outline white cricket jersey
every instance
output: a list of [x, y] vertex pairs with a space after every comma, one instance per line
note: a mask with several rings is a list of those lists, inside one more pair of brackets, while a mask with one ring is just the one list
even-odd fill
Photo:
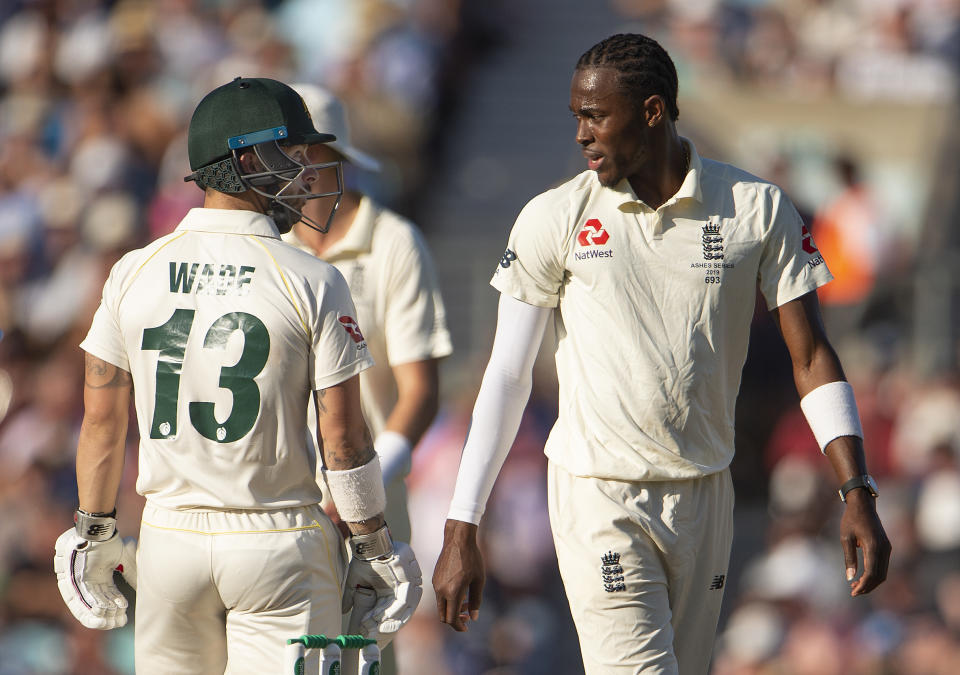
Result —
[[623, 480], [657, 480], [691, 478], [718, 472], [730, 463], [734, 450], [734, 411], [747, 349], [757, 283], [769, 307], [777, 307], [822, 285], [832, 278], [794, 206], [778, 187], [725, 163], [701, 159], [688, 140], [690, 168], [677, 194], [654, 211], [637, 198], [626, 179], [614, 188], [603, 187], [592, 170], [532, 199], [520, 213], [491, 284], [502, 292], [533, 305], [558, 308], [555, 315], [558, 342], [555, 355], [559, 382], [559, 414], [545, 447], [546, 454], [571, 474]]
[[[364, 415], [374, 437], [384, 429], [385, 423], [397, 400], [397, 389], [391, 366], [447, 356], [452, 352], [452, 344], [445, 318], [445, 311], [433, 262], [422, 236], [413, 224], [363, 196], [351, 225], [344, 236], [323, 253], [321, 258], [336, 267], [347, 280], [367, 343], [376, 365], [361, 374], [361, 394]], [[284, 241], [310, 251], [292, 232], [284, 235]]]
[[277, 509], [320, 502], [321, 492], [315, 477], [317, 456], [306, 444], [303, 412], [313, 391], [339, 384], [372, 364], [347, 287], [339, 271], [282, 242], [272, 219], [253, 211], [192, 208], [173, 233], [126, 255], [112, 268], [91, 328], [81, 346], [86, 352], [131, 372], [141, 439], [137, 490], [151, 502], [170, 509]]

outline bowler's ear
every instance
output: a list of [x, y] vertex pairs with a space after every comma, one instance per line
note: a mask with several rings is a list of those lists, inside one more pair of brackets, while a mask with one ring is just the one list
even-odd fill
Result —
[[645, 120], [649, 127], [654, 127], [661, 123], [665, 118], [666, 114], [666, 103], [662, 96], [658, 94], [654, 94], [647, 98], [643, 104], [643, 109]]

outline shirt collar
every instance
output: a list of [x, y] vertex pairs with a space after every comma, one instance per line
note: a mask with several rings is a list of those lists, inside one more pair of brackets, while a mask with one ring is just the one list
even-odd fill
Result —
[[[689, 163], [686, 175], [678, 191], [659, 208], [666, 207], [684, 199], [692, 199], [698, 202], [702, 201], [701, 179], [703, 167], [702, 161], [693, 144], [689, 139], [681, 137], [681, 143], [685, 144], [689, 151]], [[639, 200], [628, 180], [624, 178], [617, 185], [610, 189], [617, 193], [618, 203], [621, 208], [638, 203]]]
[[246, 210], [203, 208], [192, 208], [186, 215], [177, 227], [175, 231], [196, 231], [261, 236], [279, 239], [280, 234], [273, 220], [267, 216], [257, 212]]

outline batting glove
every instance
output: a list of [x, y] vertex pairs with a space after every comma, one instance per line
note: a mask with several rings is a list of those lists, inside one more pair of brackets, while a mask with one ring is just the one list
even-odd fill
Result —
[[342, 606], [344, 614], [356, 605], [360, 606], [359, 598], [355, 601], [356, 590], [365, 588], [374, 590], [376, 598], [371, 609], [367, 609], [360, 618], [359, 625], [361, 634], [371, 639], [391, 638], [409, 619], [418, 605], [422, 595], [422, 573], [412, 549], [404, 542], [392, 542], [392, 547], [386, 554], [372, 559], [364, 559], [357, 554], [356, 535], [350, 539], [354, 552], [348, 571]]
[[131, 539], [124, 542], [115, 531], [107, 541], [90, 541], [78, 535], [75, 528], [71, 528], [59, 536], [55, 544], [54, 569], [56, 573], [59, 590], [67, 606], [78, 621], [88, 628], [106, 630], [124, 626], [127, 622], [126, 610], [128, 606], [127, 600], [119, 591], [113, 581], [113, 570], [121, 571], [130, 585], [136, 589], [136, 542]]

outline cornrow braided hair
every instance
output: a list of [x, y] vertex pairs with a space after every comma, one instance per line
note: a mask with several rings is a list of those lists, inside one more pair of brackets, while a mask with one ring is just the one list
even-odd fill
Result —
[[577, 63], [576, 69], [604, 67], [609, 67], [617, 70], [619, 83], [638, 104], [650, 96], [657, 94], [664, 97], [671, 119], [676, 121], [679, 115], [677, 104], [678, 80], [676, 69], [669, 55], [657, 41], [642, 34], [616, 34], [599, 42], [582, 55]]

